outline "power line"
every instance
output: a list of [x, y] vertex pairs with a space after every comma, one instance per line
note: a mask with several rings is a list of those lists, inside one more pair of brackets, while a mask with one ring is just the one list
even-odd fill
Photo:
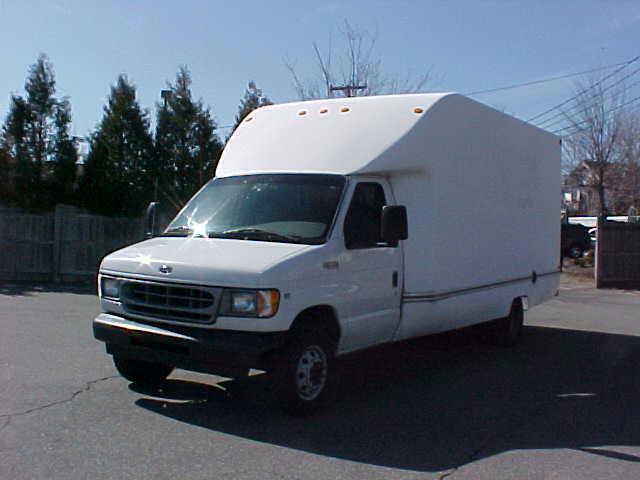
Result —
[[[640, 100], [640, 96], [638, 96], [622, 104], [612, 108], [604, 112], [603, 116], [613, 112], [639, 100]], [[569, 130], [589, 122], [592, 119], [588, 119], [583, 121], [576, 123], [570, 126], [558, 129], [550, 132], [556, 134], [565, 130]], [[578, 128], [572, 132], [562, 135], [567, 136], [572, 135], [581, 131], [585, 130], [585, 128]]]
[[594, 88], [603, 82], [612, 77], [628, 66], [640, 59], [640, 56], [636, 56], [622, 65], [613, 72], [597, 82], [570, 98], [548, 109], [543, 112], [532, 117], [526, 120], [527, 122], [531, 122], [565, 105], [578, 97], [590, 89]]
[[465, 93], [462, 95], [477, 95], [518, 88], [539, 84], [546, 83], [554, 81], [573, 77], [607, 69], [626, 64], [627, 62], [618, 63], [596, 68], [573, 73], [531, 81], [483, 90], [474, 91]]
[[[463, 93], [463, 95], [478, 95], [507, 90], [526, 87], [532, 85], [541, 84], [577, 76], [604, 70], [616, 67], [623, 66], [604, 79], [609, 78], [627, 66], [640, 58], [640, 55], [631, 60], [577, 72], [530, 81], [522, 83], [514, 84], [488, 89], [468, 92]], [[217, 129], [225, 129], [232, 128], [234, 125], [225, 125], [221, 126], [217, 126]], [[541, 115], [548, 112], [543, 112]]]
[[[565, 115], [569, 115], [570, 110], [576, 107], [572, 107], [567, 111], [561, 111], [552, 116], [538, 124], [538, 127], [547, 129], [554, 125], [558, 123], [563, 120], [554, 122], [547, 124], [556, 118]], [[625, 76], [619, 79], [610, 85], [606, 86], [600, 93], [604, 93], [639, 72], [640, 72], [640, 68], [638, 68]], [[630, 88], [636, 85], [639, 82], [635, 82], [626, 88]], [[585, 111], [589, 107], [585, 107], [580, 111]], [[575, 106], [580, 107], [580, 104]]]
[[[568, 119], [564, 118], [556, 121], [552, 123], [545, 126], [540, 126], [540, 128], [549, 129], [555, 125], [557, 125]], [[591, 104], [586, 106], [580, 110], [571, 114], [570, 115], [579, 115], [579, 114], [587, 111], [595, 105]], [[639, 84], [640, 84], [640, 79], [639, 81], [634, 82], [627, 87], [627, 89], [630, 89]], [[561, 114], [565, 114], [565, 112], [561, 112]], [[640, 69], [636, 70], [640, 72]], [[611, 87], [615, 85], [614, 83]], [[554, 118], [558, 116], [557, 114]]]

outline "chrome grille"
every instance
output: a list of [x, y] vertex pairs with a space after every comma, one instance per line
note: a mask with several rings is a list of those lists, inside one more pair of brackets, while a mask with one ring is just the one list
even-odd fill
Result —
[[128, 313], [149, 317], [184, 322], [209, 323], [213, 321], [219, 295], [219, 289], [209, 287], [189, 286], [156, 282], [133, 280], [127, 280], [122, 283], [121, 290], [121, 299], [123, 307]]

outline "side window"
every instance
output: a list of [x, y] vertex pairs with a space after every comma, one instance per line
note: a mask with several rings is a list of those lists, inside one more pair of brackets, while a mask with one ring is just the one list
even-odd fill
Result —
[[381, 214], [383, 206], [386, 204], [384, 191], [381, 185], [377, 183], [367, 182], [361, 182], [356, 187], [346, 217], [344, 224], [344, 233], [346, 249], [359, 249], [376, 247], [382, 241], [381, 236]]

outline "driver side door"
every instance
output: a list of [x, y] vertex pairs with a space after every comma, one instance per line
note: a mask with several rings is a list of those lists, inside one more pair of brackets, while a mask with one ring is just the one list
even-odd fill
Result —
[[340, 263], [340, 267], [345, 279], [345, 290], [343, 318], [343, 339], [345, 350], [356, 350], [392, 340], [400, 319], [402, 283], [402, 256], [401, 245], [392, 246], [381, 240], [381, 219], [383, 206], [394, 203], [392, 193], [387, 183], [377, 179], [358, 181], [351, 189], [351, 198], [342, 227], [344, 250]]

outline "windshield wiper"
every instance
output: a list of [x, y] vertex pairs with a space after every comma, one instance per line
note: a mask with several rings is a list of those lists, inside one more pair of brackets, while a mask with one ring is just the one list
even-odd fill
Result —
[[291, 243], [301, 243], [301, 237], [276, 233], [256, 228], [244, 227], [242, 228], [232, 229], [219, 232], [213, 231], [208, 233], [209, 238], [241, 238], [271, 241], [275, 241]]
[[188, 236], [193, 232], [192, 228], [191, 228], [187, 226], [180, 226], [176, 227], [173, 227], [169, 229], [165, 230], [161, 236]]

